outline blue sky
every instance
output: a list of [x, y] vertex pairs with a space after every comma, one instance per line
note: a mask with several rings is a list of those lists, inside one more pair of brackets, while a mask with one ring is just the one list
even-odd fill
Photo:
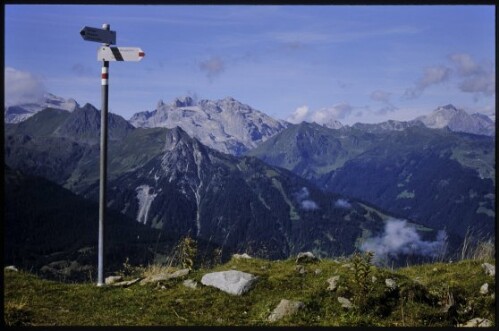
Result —
[[100, 107], [100, 64], [96, 58], [98, 43], [85, 41], [78, 34], [83, 26], [101, 27], [106, 22], [117, 32], [117, 46], [140, 46], [147, 54], [141, 62], [111, 62], [109, 110], [128, 119], [136, 112], [154, 109], [160, 99], [169, 102], [176, 97], [189, 95], [202, 99], [220, 99], [230, 96], [276, 118], [297, 122], [338, 120], [344, 124], [381, 122], [388, 119], [409, 120], [450, 103], [469, 112], [495, 113], [495, 6], [327, 6], [157, 5], [5, 5], [5, 95], [7, 104], [20, 103], [45, 92]]

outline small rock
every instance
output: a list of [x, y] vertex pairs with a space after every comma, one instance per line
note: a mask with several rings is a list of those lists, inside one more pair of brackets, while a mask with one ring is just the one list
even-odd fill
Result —
[[241, 295], [250, 290], [254, 283], [258, 279], [254, 275], [235, 270], [228, 270], [230, 271], [225, 271], [209, 273], [204, 275], [201, 280], [201, 284], [208, 286], [212, 286], [221, 290], [227, 293], [235, 295]]
[[349, 309], [353, 308], [353, 305], [349, 299], [342, 297], [338, 297], [337, 299], [339, 303], [340, 303], [343, 308]]
[[485, 283], [481, 286], [480, 290], [480, 294], [485, 295], [487, 295], [489, 292], [489, 284], [487, 283]]
[[231, 256], [235, 259], [249, 259], [253, 258], [246, 253], [242, 253], [244, 254], [233, 254], [233, 256]]
[[301, 265], [296, 265], [295, 267], [295, 271], [302, 275], [306, 273], [305, 267]]
[[489, 275], [493, 277], [495, 276], [495, 266], [488, 263], [484, 263], [481, 265], [487, 275]]
[[377, 280], [378, 279], [374, 276], [373, 275], [371, 281], [372, 279], [372, 283], [375, 283]]
[[317, 275], [318, 275], [323, 271], [320, 269], [315, 269], [314, 273]]
[[187, 269], [184, 269], [178, 270], [173, 273], [167, 273], [159, 274], [145, 278], [141, 281], [141, 285], [144, 285], [148, 283], [153, 283], [157, 282], [166, 281], [172, 279], [183, 277], [189, 274], [190, 270], [186, 268]]
[[175, 304], [176, 303], [178, 304], [183, 303], [184, 300], [180, 298], [179, 298], [175, 300]]
[[304, 303], [303, 303], [299, 301], [292, 301], [284, 299], [282, 299], [278, 305], [272, 312], [269, 316], [268, 319], [270, 322], [274, 322], [279, 320], [286, 316], [292, 315], [296, 313], [300, 309], [301, 309], [305, 307]]
[[192, 289], [196, 289], [197, 287], [197, 282], [191, 279], [188, 279], [183, 282], [183, 284], [184, 286]]
[[391, 290], [393, 290], [397, 288], [397, 284], [396, 284], [395, 280], [388, 278], [389, 279], [385, 279], [385, 283], [387, 287]]
[[491, 321], [487, 319], [483, 318], [474, 318], [464, 323], [466, 324], [460, 324], [457, 326], [464, 327], [491, 327], [493, 326]]
[[6, 266], [4, 269], [4, 271], [11, 271], [18, 272], [18, 270], [15, 266], [11, 265], [10, 266]]
[[124, 287], [125, 288], [130, 286], [134, 284], [139, 282], [142, 278], [137, 278], [129, 281], [125, 281], [114, 283], [113, 282], [112, 286], [120, 287]]
[[107, 285], [111, 285], [115, 283], [119, 282], [123, 280], [123, 277], [121, 276], [110, 276], [105, 278], [105, 284]]
[[434, 272], [438, 272], [438, 269], [436, 267], [431, 270]]
[[329, 285], [327, 289], [327, 290], [331, 291], [335, 291], [337, 288], [340, 277], [339, 275], [335, 276], [334, 276], [328, 279], [327, 281]]
[[296, 264], [303, 263], [305, 263], [318, 262], [319, 260], [313, 253], [309, 252], [302, 252], [297, 255]]

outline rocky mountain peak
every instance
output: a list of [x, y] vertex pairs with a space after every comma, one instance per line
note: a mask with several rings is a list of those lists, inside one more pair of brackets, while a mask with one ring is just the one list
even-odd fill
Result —
[[183, 96], [185, 97], [181, 97], [175, 98], [173, 102], [172, 101], [172, 106], [176, 108], [183, 107], [190, 107], [195, 105], [195, 103], [192, 97], [188, 96]]

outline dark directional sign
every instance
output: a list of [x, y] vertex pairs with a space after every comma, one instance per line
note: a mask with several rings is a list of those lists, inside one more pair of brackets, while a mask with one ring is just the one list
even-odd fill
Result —
[[85, 26], [80, 32], [80, 34], [84, 40], [98, 42], [106, 44], [116, 44], [116, 32], [114, 31], [97, 28], [89, 27]]

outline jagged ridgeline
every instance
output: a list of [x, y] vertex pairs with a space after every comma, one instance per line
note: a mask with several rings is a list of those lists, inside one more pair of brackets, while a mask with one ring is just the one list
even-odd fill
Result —
[[[199, 240], [221, 247], [228, 257], [230, 253], [243, 251], [256, 256], [271, 258], [284, 258], [302, 251], [313, 251], [322, 256], [333, 256], [349, 254], [359, 247], [367, 237], [384, 232], [384, 221], [390, 217], [373, 207], [338, 194], [323, 192], [314, 185], [289, 171], [271, 166], [255, 158], [230, 156], [208, 148], [179, 128], [133, 128], [119, 116], [110, 114], [108, 207], [147, 227], [160, 230], [165, 234], [180, 235], [189, 234]], [[38, 113], [22, 123], [7, 126], [5, 151], [7, 165], [28, 174], [44, 177], [92, 201], [98, 201], [98, 147], [96, 139], [99, 130], [98, 111], [89, 104], [71, 113], [50, 109]], [[433, 239], [438, 235], [433, 229], [420, 227], [423, 238]], [[62, 210], [67, 207], [62, 200], [58, 205]]]

